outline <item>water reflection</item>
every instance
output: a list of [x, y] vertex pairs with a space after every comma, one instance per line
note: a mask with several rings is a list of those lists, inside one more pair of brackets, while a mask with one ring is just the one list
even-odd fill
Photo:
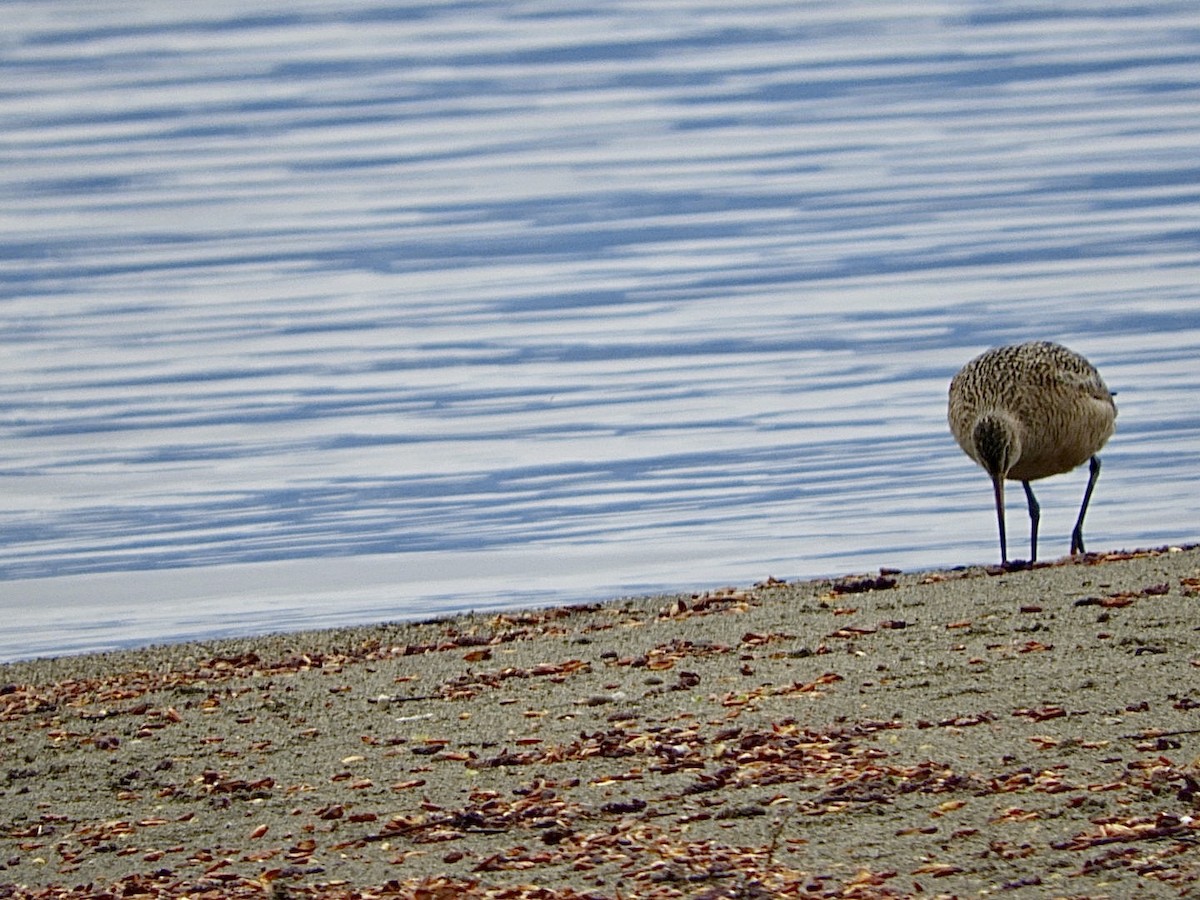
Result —
[[[0, 257], [2, 416], [0, 544], [0, 657], [219, 633], [403, 617], [476, 606], [542, 602], [893, 566], [908, 568], [993, 559], [996, 546], [988, 482], [957, 450], [944, 425], [945, 384], [961, 363], [989, 345], [1041, 336], [1060, 340], [1091, 357], [1119, 394], [1120, 416], [1088, 524], [1092, 547], [1194, 540], [1197, 414], [1197, 87], [1193, 73], [1200, 13], [1172, 2], [1119, 10], [1057, 9], [1051, 30], [1036, 9], [953, 4], [936, 14], [872, 4], [607, 4], [597, 11], [544, 3], [405, 7], [300, 3], [247, 14], [233, 5], [139, 11], [18, 2], [6, 40], [5, 246]], [[1042, 486], [1046, 555], [1063, 551], [1084, 475]]]

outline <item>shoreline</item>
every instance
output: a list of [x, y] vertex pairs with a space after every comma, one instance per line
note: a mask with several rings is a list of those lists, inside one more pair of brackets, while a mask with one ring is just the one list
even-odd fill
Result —
[[1200, 549], [1194, 547], [1091, 554], [1009, 571], [977, 567], [934, 572], [874, 574], [520, 611], [475, 613], [423, 621], [186, 643], [0, 664], [0, 714], [7, 767], [0, 779], [0, 897], [198, 896], [573, 898], [658, 897], [1200, 896], [1200, 687]]

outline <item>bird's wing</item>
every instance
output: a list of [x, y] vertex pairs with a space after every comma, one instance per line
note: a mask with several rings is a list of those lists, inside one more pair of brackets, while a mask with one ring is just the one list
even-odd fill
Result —
[[1064, 384], [1100, 400], [1111, 402], [1111, 393], [1096, 372], [1060, 371], [1057, 376]]

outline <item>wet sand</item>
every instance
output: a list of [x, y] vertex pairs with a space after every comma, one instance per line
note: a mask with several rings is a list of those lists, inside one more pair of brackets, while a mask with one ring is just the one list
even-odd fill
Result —
[[1200, 897], [1200, 550], [1193, 548], [1101, 554], [1015, 571], [979, 568], [907, 574], [887, 572], [556, 609], [192, 644], [0, 666], [0, 897], [378, 897], [463, 898], [972, 897]]

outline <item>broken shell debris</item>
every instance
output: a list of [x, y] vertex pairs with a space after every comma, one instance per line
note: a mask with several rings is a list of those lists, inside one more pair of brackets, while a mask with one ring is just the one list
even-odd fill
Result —
[[377, 898], [548, 900], [759, 897], [876, 898], [960, 896], [1189, 897], [1200, 893], [1200, 551], [1192, 547], [1088, 555], [1035, 565], [904, 573], [893, 570], [792, 584], [771, 577], [749, 588], [362, 628], [197, 643], [0, 666], [0, 898]]

